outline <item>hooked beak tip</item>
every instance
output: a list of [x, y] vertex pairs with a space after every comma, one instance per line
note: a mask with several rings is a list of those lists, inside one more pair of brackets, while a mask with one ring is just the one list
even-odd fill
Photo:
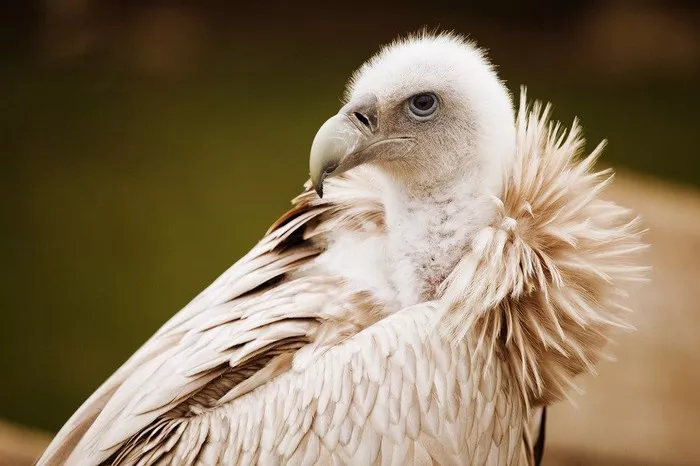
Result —
[[323, 198], [324, 189], [323, 188], [325, 179], [338, 168], [338, 163], [333, 161], [327, 164], [323, 169], [318, 180], [312, 183], [315, 190], [319, 197], [319, 198]]
[[323, 186], [322, 182], [319, 183], [314, 185], [314, 189], [316, 192], [319, 198], [323, 199]]

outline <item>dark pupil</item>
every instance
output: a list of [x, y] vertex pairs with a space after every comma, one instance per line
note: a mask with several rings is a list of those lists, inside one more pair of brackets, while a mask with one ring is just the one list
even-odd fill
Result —
[[424, 94], [419, 96], [415, 99], [414, 104], [418, 110], [427, 110], [431, 108], [433, 104], [433, 97], [427, 94]]

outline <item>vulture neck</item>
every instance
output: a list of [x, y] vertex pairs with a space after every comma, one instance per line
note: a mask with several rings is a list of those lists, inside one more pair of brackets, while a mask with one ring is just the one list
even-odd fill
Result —
[[436, 298], [439, 287], [466, 253], [476, 233], [490, 222], [495, 212], [495, 205], [488, 191], [479, 180], [478, 174], [463, 172], [439, 183], [417, 183], [408, 188], [406, 184], [392, 180], [384, 200], [387, 228], [389, 260], [391, 264], [391, 278], [401, 304], [407, 306]]

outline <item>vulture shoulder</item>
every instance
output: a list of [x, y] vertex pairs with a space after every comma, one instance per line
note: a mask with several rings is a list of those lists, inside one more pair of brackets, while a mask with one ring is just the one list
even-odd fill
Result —
[[376, 321], [379, 314], [367, 293], [346, 288], [342, 277], [324, 273], [313, 265], [313, 259], [325, 251], [330, 230], [381, 231], [383, 218], [376, 191], [362, 175], [348, 175], [334, 180], [331, 194], [321, 201], [309, 187], [293, 201], [293, 207], [278, 220], [256, 246], [164, 325], [79, 408], [57, 435], [40, 460], [39, 464], [79, 464], [121, 461], [127, 451], [133, 454], [154, 438], [172, 439], [174, 426], [193, 422], [203, 413], [217, 410], [289, 369], [294, 355], [301, 348], [306, 347], [307, 360]]

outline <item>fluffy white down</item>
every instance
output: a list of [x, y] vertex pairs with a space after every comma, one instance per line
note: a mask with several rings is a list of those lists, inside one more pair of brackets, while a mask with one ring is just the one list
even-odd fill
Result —
[[400, 101], [411, 95], [425, 91], [439, 91], [446, 101], [465, 104], [450, 115], [454, 121], [438, 128], [445, 135], [435, 135], [435, 142], [422, 151], [418, 168], [387, 174], [380, 167], [373, 176], [380, 188], [387, 224], [386, 245], [373, 238], [370, 248], [365, 241], [349, 247], [347, 238], [339, 239], [322, 260], [336, 272], [345, 269], [356, 281], [371, 276], [375, 283], [389, 283], [401, 305], [406, 306], [434, 298], [438, 288], [464, 254], [476, 232], [490, 221], [494, 214], [493, 196], [500, 194], [505, 171], [513, 159], [515, 152], [515, 127], [513, 107], [510, 95], [482, 51], [460, 37], [452, 34], [420, 35], [400, 40], [384, 48], [358, 70], [349, 83], [346, 99], [350, 100], [367, 93], [373, 93], [382, 101]]

